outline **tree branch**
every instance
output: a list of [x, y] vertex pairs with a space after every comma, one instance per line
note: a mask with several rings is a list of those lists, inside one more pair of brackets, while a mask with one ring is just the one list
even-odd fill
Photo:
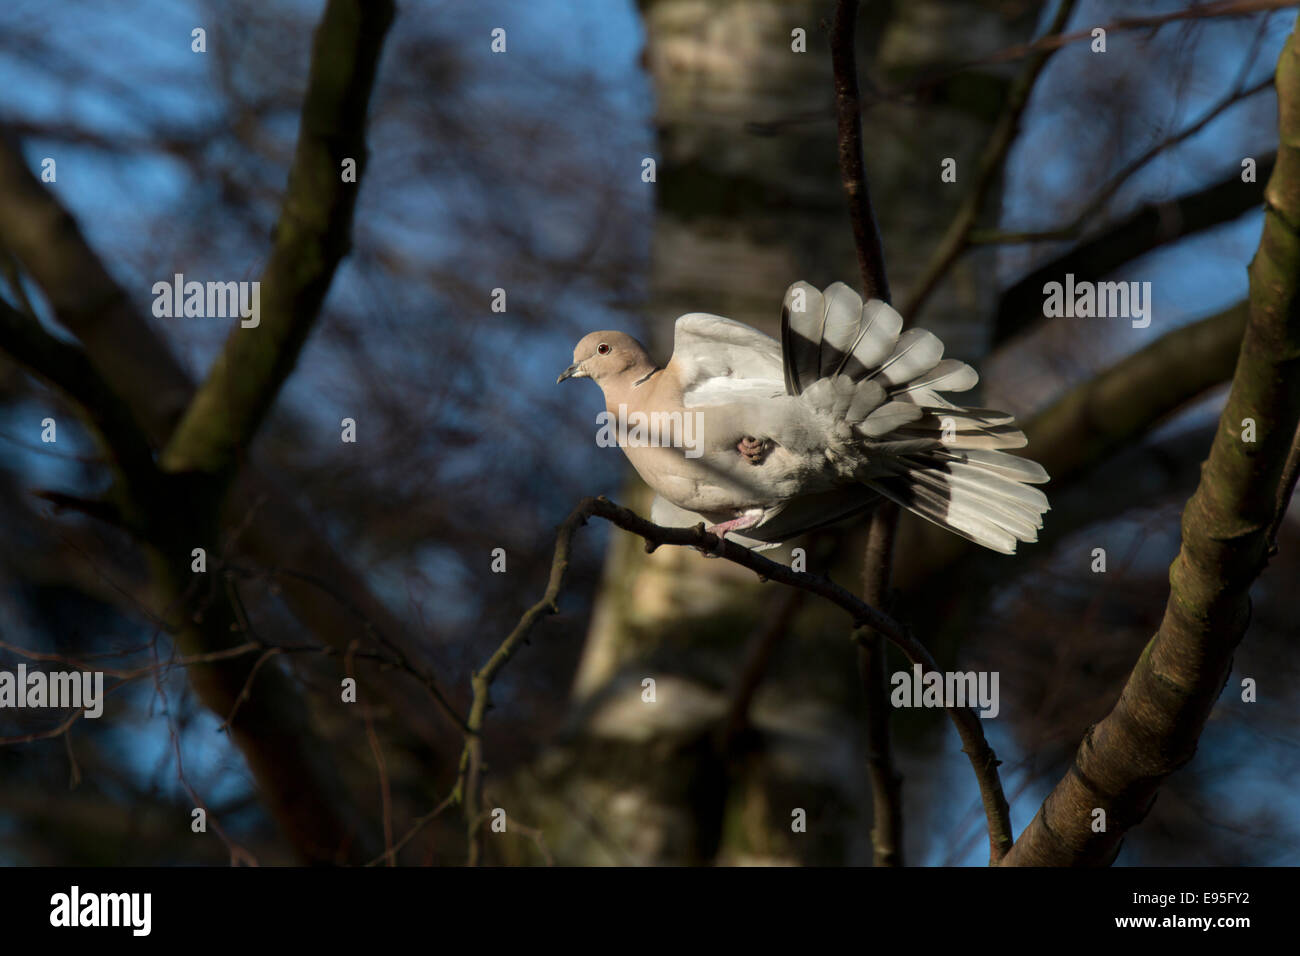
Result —
[[863, 161], [861, 111], [858, 90], [855, 44], [855, 27], [859, 0], [838, 0], [831, 36], [831, 46], [838, 131], [838, 152], [842, 181], [847, 197], [862, 281], [864, 298], [891, 301], [879, 229], [872, 205]]
[[[60, 323], [82, 341], [86, 356], [109, 388], [125, 403], [155, 449], [165, 445], [195, 393], [195, 384], [162, 338], [132, 306], [130, 295], [116, 283], [98, 254], [90, 247], [72, 215], [29, 169], [16, 140], [0, 134], [0, 246], [12, 253], [44, 293]], [[249, 464], [240, 474], [230, 500], [261, 502], [256, 519], [236, 542], [241, 553], [264, 567], [296, 569], [324, 582], [394, 640], [401, 636], [408, 657], [419, 653], [401, 620], [375, 595], [364, 578], [345, 561], [278, 478]], [[297, 620], [322, 642], [339, 651], [347, 647], [355, 633], [353, 621], [322, 600], [315, 585], [293, 577], [282, 580], [282, 598]], [[408, 725], [418, 727], [427, 721], [423, 699], [400, 694], [394, 702], [403, 708]], [[424, 732], [440, 746], [454, 746], [459, 737], [444, 741], [448, 726], [431, 722]]]
[[[1169, 333], [1098, 375], [1074, 387], [1025, 424], [1024, 430], [1035, 458], [1050, 472], [1055, 489], [1081, 479], [1092, 467], [1128, 444], [1139, 440], [1168, 415], [1231, 377], [1247, 321], [1248, 305], [1244, 302]], [[918, 525], [900, 563], [900, 577], [912, 585], [943, 569], [972, 549], [968, 542], [938, 528]]]
[[[316, 31], [298, 142], [267, 268], [261, 278], [261, 318], [256, 328], [235, 328], [159, 458], [164, 470], [218, 472], [232, 467], [239, 453], [247, 447], [294, 365], [318, 314], [338, 264], [349, 249], [353, 209], [368, 155], [365, 140], [366, 113], [383, 41], [394, 12], [392, 0], [331, 0]], [[357, 183], [342, 181], [343, 160], [356, 160]]]
[[[1003, 862], [1011, 865], [1106, 865], [1115, 858], [1125, 833], [1144, 818], [1164, 778], [1192, 759], [1202, 729], [1231, 671], [1232, 655], [1250, 619], [1249, 587], [1267, 563], [1279, 497], [1300, 417], [1300, 31], [1292, 32], [1280, 57], [1277, 71], [1280, 141], [1277, 165], [1266, 189], [1265, 223], [1258, 252], [1250, 266], [1250, 313], [1231, 390], [1198, 486], [1183, 512], [1181, 549], [1170, 570], [1170, 594], [1161, 626], [1143, 652], [1112, 711], [1084, 737], [1069, 773], [1059, 782]], [[1105, 811], [1105, 831], [1094, 833], [1095, 810]], [[1257, 431], [1253, 443], [1243, 434], [1248, 419]]]
[[[1197, 191], [1170, 200], [1146, 204], [1124, 218], [1039, 267], [1010, 286], [1001, 296], [994, 323], [993, 342], [997, 346], [1043, 319], [1044, 285], [1072, 273], [1077, 281], [1099, 281], [1119, 267], [1165, 244], [1233, 220], [1259, 206], [1264, 193], [1260, 183], [1243, 183], [1239, 169], [1223, 180]], [[1260, 157], [1257, 169], [1261, 181], [1272, 173], [1273, 157]]]
[[[972, 184], [962, 200], [957, 212], [924, 270], [902, 312], [909, 321], [915, 321], [925, 303], [952, 266], [970, 245], [971, 233], [1003, 166], [1007, 154], [1019, 130], [1020, 122], [1038, 78], [1054, 50], [1046, 49], [1034, 52], [1009, 91], [1007, 102], [981, 155]], [[1061, 0], [1047, 35], [1059, 35], [1067, 24], [1075, 6], [1075, 0]]]
[[[849, 613], [855, 630], [854, 639], [859, 641], [861, 628], [868, 627], [881, 634], [902, 651], [911, 663], [920, 664], [927, 671], [939, 670], [928, 650], [902, 625], [822, 575], [797, 572], [734, 543], [705, 531], [702, 523], [692, 528], [667, 528], [652, 523], [605, 498], [584, 498], [563, 522], [557, 536], [548, 586], [541, 600], [532, 606], [474, 679], [475, 696], [468, 722], [473, 729], [462, 760], [466, 816], [471, 838], [471, 862], [481, 857], [473, 842], [478, 839], [483, 813], [478, 805], [482, 767], [481, 734], [492, 682], [541, 618], [558, 612], [557, 602], [569, 563], [573, 536], [591, 517], [598, 517], [645, 539], [648, 553], [663, 545], [690, 546], [714, 554], [757, 573], [762, 581], [773, 580], [822, 597]], [[997, 770], [998, 760], [985, 739], [979, 717], [969, 707], [947, 707], [948, 714], [958, 732], [977, 778], [989, 829], [991, 858], [998, 860], [1011, 844], [1009, 810]]]
[[[859, 0], [838, 0], [831, 38], [831, 47], [837, 118], [838, 158], [857, 250], [864, 297], [891, 301], [879, 230], [867, 185], [862, 147], [861, 113], [855, 51], [855, 28]], [[902, 829], [901, 778], [894, 769], [889, 741], [889, 711], [880, 637], [868, 628], [858, 635], [859, 672], [865, 699], [868, 746], [868, 771], [873, 783], [873, 838], [876, 865], [901, 865], [901, 835]], [[864, 562], [864, 598], [878, 606], [888, 593], [898, 509], [878, 506], [869, 519], [870, 542]]]
[[1123, 359], [1100, 376], [1075, 387], [1027, 423], [1025, 431], [1037, 458], [1057, 480], [1058, 476], [1078, 475], [1089, 465], [1105, 458], [1120, 446], [1145, 433], [1156, 422], [1185, 404], [1188, 400], [1229, 379], [1247, 324], [1248, 307], [1245, 302], [1166, 334], [1151, 345]]
[[[196, 576], [189, 571], [188, 554], [196, 544], [218, 556], [217, 512], [234, 462], [230, 449], [245, 446], [291, 366], [346, 245], [355, 186], [340, 198], [339, 152], [350, 149], [362, 166], [364, 115], [382, 40], [392, 16], [392, 4], [331, 0], [317, 33], [298, 149], [266, 279], [270, 286], [270, 325], [263, 330], [277, 348], [260, 350], [261, 358], [275, 351], [275, 373], [256, 390], [260, 407], [241, 406], [243, 432], [218, 431], [201, 414], [205, 391], [219, 426], [224, 396], [208, 390], [222, 375], [216, 371], [189, 409], [164, 457], [171, 473], [155, 497], [142, 480], [126, 490], [150, 515], [144, 537], [153, 576], [169, 605], [165, 614], [181, 648], [197, 654], [228, 648], [244, 625], [213, 584], [196, 602]], [[361, 820], [350, 815], [346, 786], [315, 740], [291, 682], [275, 667], [249, 669], [244, 661], [228, 660], [194, 667], [190, 676], [205, 706], [227, 717], [234, 740], [244, 753], [276, 819], [303, 857], [323, 863], [370, 851]], [[122, 398], [108, 408], [147, 407], [156, 400], [154, 369], [134, 380], [114, 357], [128, 351], [104, 338], [106, 328], [144, 333], [131, 345], [160, 361], [161, 377], [173, 398], [189, 384], [167, 350], [130, 311], [127, 299], [86, 246], [71, 218], [36, 185], [16, 149], [0, 150], [0, 165], [21, 166], [17, 187], [0, 191], [0, 210], [33, 211], [35, 222], [0, 224], [0, 239], [31, 268], [42, 270], [42, 284], [65, 282], [49, 292], [57, 313], [96, 350], [91, 355], [111, 371]], [[40, 360], [50, 369], [68, 365], [80, 352], [54, 349], [46, 342]], [[240, 351], [238, 338], [226, 354], [255, 363], [255, 358]], [[155, 424], [170, 417], [170, 398], [160, 412], [154, 404]], [[85, 277], [67, 271], [73, 261], [90, 265]], [[60, 384], [75, 396], [87, 386], [71, 381]], [[193, 474], [203, 466], [216, 481]]]
[[99, 257], [89, 247], [75, 220], [29, 170], [19, 145], [6, 127], [0, 138], [0, 245], [18, 260], [43, 291], [58, 320], [83, 343], [87, 357], [109, 388], [133, 411], [155, 445], [160, 444], [180, 414], [192, 388], [188, 375], [164, 342], [135, 311], [126, 292], [116, 283]]
[[[1175, 22], [1224, 17], [1236, 17], [1278, 10], [1294, 6], [1296, 0], [1217, 0], [1163, 13], [1121, 17], [1100, 26], [1108, 35], [1116, 32], [1136, 30], [1148, 30]], [[1091, 40], [1093, 26], [1073, 32], [1046, 36], [1037, 40], [1013, 46], [967, 64], [962, 69], [1020, 59], [1037, 52], [1051, 51], [1076, 42]]]
[[137, 425], [129, 408], [105, 382], [80, 348], [56, 338], [44, 329], [36, 319], [26, 316], [0, 300], [0, 347], [31, 372], [58, 388], [77, 403], [125, 482], [146, 498], [156, 493], [159, 477], [148, 441]]
[[[858, 643], [859, 673], [863, 686], [871, 691], [865, 695], [865, 717], [868, 765], [872, 787], [874, 824], [872, 831], [873, 857], [876, 867], [904, 866], [902, 794], [902, 777], [896, 769], [891, 745], [885, 646], [879, 634], [864, 627], [854, 636]], [[863, 598], [870, 604], [884, 608], [890, 596], [894, 546], [899, 509], [890, 501], [879, 506], [869, 525], [864, 564]]]

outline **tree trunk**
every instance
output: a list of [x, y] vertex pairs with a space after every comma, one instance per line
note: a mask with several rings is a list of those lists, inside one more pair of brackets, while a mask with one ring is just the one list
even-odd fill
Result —
[[[575, 685], [572, 734], [538, 763], [549, 836], [560, 858], [575, 862], [860, 864], [871, 862], [871, 809], [860, 715], [861, 693], [847, 622], [832, 609], [807, 607], [775, 650], [741, 732], [727, 732], [739, 671], [766, 639], [763, 628], [782, 596], [741, 569], [682, 548], [663, 548], [648, 556], [637, 539], [615, 531]], [[695, 310], [725, 315], [775, 333], [785, 288], [794, 281], [858, 283], [855, 250], [838, 170], [828, 34], [831, 5], [818, 2], [645, 0], [646, 62], [656, 86], [659, 142], [647, 344], [661, 362], [671, 354], [674, 317]], [[907, 289], [951, 217], [961, 190], [940, 185], [941, 160], [952, 157], [969, 170], [1001, 105], [1008, 72], [967, 74], [962, 86], [937, 90], [932, 101], [906, 106], [871, 98], [875, 85], [902, 85], [921, 66], [1022, 39], [1033, 26], [1024, 19], [1005, 20], [982, 4], [925, 0], [904, 5], [867, 4], [860, 17], [858, 44], [865, 104], [864, 142], [891, 280], [897, 290]], [[925, 322], [966, 358], [984, 343], [984, 329], [958, 323], [993, 303], [992, 273], [971, 256], [932, 302]], [[859, 529], [842, 548], [791, 542], [807, 550], [807, 568], [856, 582], [862, 536]], [[650, 491], [633, 476], [623, 503], [648, 514]], [[804, 31], [807, 52], [798, 52], [797, 29]], [[832, 567], [820, 551], [845, 556]], [[790, 546], [770, 554], [789, 561]]]

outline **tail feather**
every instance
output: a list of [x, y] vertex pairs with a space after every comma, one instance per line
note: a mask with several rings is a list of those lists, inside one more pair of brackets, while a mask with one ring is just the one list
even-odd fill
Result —
[[937, 453], [945, 449], [943, 444], [938, 438], [912, 439], [899, 440], [891, 439], [871, 443], [871, 451], [874, 456], [882, 456], [886, 458], [900, 457], [925, 452], [932, 452]]
[[1028, 442], [1022, 431], [1010, 424], [986, 426], [977, 422], [964, 424], [954, 418], [951, 428], [943, 421], [950, 416], [925, 415], [896, 430], [897, 438], [922, 438], [936, 435], [952, 448], [961, 450], [972, 449], [993, 450], [1024, 447]]
[[942, 358], [943, 350], [942, 342], [933, 333], [920, 329], [909, 329], [898, 338], [893, 353], [874, 370], [869, 373], [868, 378], [878, 378], [887, 388], [903, 385], [932, 370]]
[[828, 377], [836, 376], [845, 356], [849, 351], [858, 334], [862, 316], [862, 300], [856, 292], [843, 283], [833, 283], [824, 293], [825, 315], [819, 353], [819, 374]]
[[[1014, 553], [1016, 541], [1035, 542], [1043, 525], [1042, 516], [1050, 507], [1046, 495], [1032, 484], [1047, 481], [1047, 474], [1037, 463], [1003, 452], [977, 448], [956, 450], [949, 446], [894, 457], [885, 467], [886, 474], [866, 483], [920, 516], [949, 529], [981, 545], [1005, 553]], [[883, 448], [884, 444], [871, 447], [873, 451]]]
[[986, 471], [976, 466], [965, 466], [954, 463], [941, 463], [923, 458], [915, 458], [900, 464], [906, 475], [916, 475], [946, 487], [960, 487], [968, 490], [978, 497], [1027, 515], [1034, 527], [1041, 527], [1041, 515], [1048, 507], [1046, 495], [1035, 487], [1022, 484], [993, 472]]
[[994, 409], [977, 407], [956, 407], [952, 409], [944, 409], [941, 414], [955, 413], [959, 422], [964, 419], [981, 426], [993, 426], [1011, 424], [1015, 421], [1014, 415]]
[[825, 303], [822, 293], [806, 282], [796, 282], [787, 291], [782, 309], [781, 336], [786, 389], [789, 395], [799, 395], [819, 379], [821, 344], [825, 318]]
[[917, 406], [905, 403], [897, 403], [891, 402], [876, 409], [855, 425], [855, 430], [865, 437], [878, 438], [896, 432], [908, 423], [915, 423], [923, 417], [924, 411]]
[[899, 337], [903, 322], [902, 317], [886, 303], [880, 300], [871, 300], [862, 307], [860, 330], [851, 348], [835, 369], [836, 374], [845, 374], [856, 381], [864, 378], [890, 356]]
[[947, 460], [979, 465], [989, 471], [1004, 475], [1025, 483], [1036, 484], [1049, 482], [1049, 477], [1043, 466], [1029, 459], [1001, 452], [970, 449], [956, 450], [945, 448], [939, 456]]
[[782, 315], [782, 344], [787, 394], [796, 396], [835, 421], [848, 423], [858, 438], [850, 443], [860, 450], [853, 472], [864, 485], [916, 514], [989, 549], [1013, 554], [1019, 541], [1036, 541], [1049, 505], [1045, 493], [1032, 486], [1049, 480], [1041, 464], [1006, 452], [1028, 442], [1010, 414], [994, 409], [957, 406], [940, 393], [968, 391], [978, 383], [978, 373], [966, 363], [944, 358], [942, 341], [920, 328], [902, 331], [902, 317], [887, 304], [876, 299], [863, 304], [856, 292], [839, 282], [821, 292], [801, 281], [788, 289]]
[[904, 478], [886, 478], [868, 482], [869, 486], [908, 510], [975, 543], [1006, 554], [1014, 553], [1017, 537], [998, 525], [988, 516], [965, 503], [953, 501], [951, 497]]
[[961, 482], [948, 482], [939, 474], [924, 470], [920, 470], [907, 477], [910, 482], [929, 489], [958, 510], [965, 509], [977, 513], [993, 525], [1023, 541], [1035, 541], [1042, 526], [1041, 514], [1038, 509], [1013, 499], [990, 493]]
[[978, 384], [978, 375], [972, 367], [961, 361], [952, 359], [943, 359], [935, 365], [933, 369], [898, 387], [891, 389], [890, 396], [892, 400], [909, 401], [923, 405], [949, 405], [946, 401], [926, 401], [938, 397], [938, 392], [956, 392], [968, 390]]

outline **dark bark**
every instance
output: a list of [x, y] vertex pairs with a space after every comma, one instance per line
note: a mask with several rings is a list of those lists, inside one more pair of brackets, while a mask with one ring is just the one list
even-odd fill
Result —
[[1263, 183], [1273, 170], [1273, 156], [1261, 157], [1257, 169], [1258, 182], [1243, 183], [1240, 171], [1206, 188], [1169, 200], [1145, 205], [1021, 278], [1002, 294], [994, 322], [993, 343], [997, 345], [1028, 329], [1043, 319], [1044, 284], [1063, 280], [1066, 273], [1074, 274], [1076, 282], [1100, 282], [1118, 268], [1166, 244], [1231, 221], [1256, 208], [1263, 202]]
[[[1288, 482], [1287, 466], [1300, 417], [1300, 33], [1293, 32], [1282, 52], [1277, 69], [1280, 141], [1278, 160], [1265, 192], [1267, 208], [1260, 246], [1250, 268], [1250, 313], [1230, 393], [1196, 491], [1183, 511], [1181, 549], [1170, 570], [1170, 593], [1162, 623], [1138, 660], [1113, 710], [1086, 734], [1067, 775], [1056, 786], [1003, 862], [1009, 865], [1106, 865], [1116, 857], [1125, 833], [1144, 818], [1164, 778], [1191, 760], [1201, 733], [1231, 671], [1232, 656], [1250, 621], [1249, 587], [1267, 564], [1281, 487]], [[1097, 810], [1105, 812], [1105, 829], [1093, 829]], [[1255, 430], [1253, 442], [1244, 433], [1249, 419]]]

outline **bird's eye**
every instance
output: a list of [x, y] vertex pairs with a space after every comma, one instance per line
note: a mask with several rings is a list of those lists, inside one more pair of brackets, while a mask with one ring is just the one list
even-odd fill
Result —
[[611, 347], [605, 343], [599, 343], [596, 351], [600, 354], [607, 354], [611, 351]]

